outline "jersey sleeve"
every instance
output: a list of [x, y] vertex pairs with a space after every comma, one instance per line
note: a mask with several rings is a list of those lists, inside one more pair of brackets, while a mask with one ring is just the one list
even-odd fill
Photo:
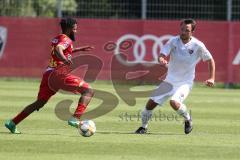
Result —
[[168, 56], [170, 53], [173, 47], [173, 38], [171, 38], [161, 49], [160, 53], [166, 56]]
[[209, 60], [213, 58], [211, 54], [202, 42], [201, 44], [198, 51], [199, 54], [201, 59], [204, 61], [205, 61]]

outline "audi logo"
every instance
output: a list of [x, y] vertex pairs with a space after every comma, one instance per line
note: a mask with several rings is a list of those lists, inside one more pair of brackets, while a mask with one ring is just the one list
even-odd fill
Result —
[[[136, 35], [132, 34], [127, 34], [122, 36], [118, 39], [116, 44], [111, 43], [111, 45], [114, 49], [114, 53], [116, 56], [116, 57], [120, 63], [127, 66], [131, 66], [137, 64], [137, 63], [150, 64], [154, 64], [158, 63], [158, 59], [159, 55], [158, 51], [163, 47], [164, 43], [165, 42], [167, 41], [172, 37], [174, 36], [170, 35], [165, 35], [158, 37], [154, 35], [148, 34], [146, 34], [140, 37]], [[129, 61], [122, 58], [121, 53], [122, 50], [126, 50], [130, 48], [131, 47], [133, 47], [133, 53], [134, 60]], [[151, 47], [152, 60], [148, 61], [144, 60], [147, 55], [147, 46], [145, 42], [150, 40], [151, 41], [153, 41], [153, 45], [149, 47]], [[110, 49], [110, 44], [109, 47]]]

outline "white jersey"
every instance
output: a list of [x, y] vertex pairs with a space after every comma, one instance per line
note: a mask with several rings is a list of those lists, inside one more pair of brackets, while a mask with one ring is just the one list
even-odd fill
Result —
[[166, 56], [170, 55], [170, 58], [168, 66], [168, 70], [167, 75], [165, 81], [170, 83], [174, 85], [180, 85], [186, 83], [192, 85], [195, 77], [195, 68], [197, 63], [201, 60], [205, 61], [213, 58], [212, 57], [212, 56], [203, 43], [194, 37], [192, 37], [190, 41], [188, 43], [184, 44], [180, 38], [180, 36], [176, 36], [172, 38], [163, 46], [163, 47], [160, 52]]

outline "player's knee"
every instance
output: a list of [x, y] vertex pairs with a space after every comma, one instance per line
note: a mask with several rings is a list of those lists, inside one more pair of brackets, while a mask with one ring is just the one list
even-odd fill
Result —
[[171, 106], [174, 110], [178, 110], [181, 104], [178, 102], [174, 100], [170, 100], [170, 104]]

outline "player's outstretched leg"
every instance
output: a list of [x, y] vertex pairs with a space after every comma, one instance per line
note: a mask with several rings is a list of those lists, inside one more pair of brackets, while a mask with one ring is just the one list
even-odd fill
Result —
[[7, 120], [5, 123], [5, 127], [10, 130], [11, 133], [15, 134], [19, 134], [22, 133], [18, 131], [16, 125], [18, 124], [33, 112], [33, 111], [38, 110], [43, 107], [46, 103], [48, 101], [42, 100], [38, 100], [33, 103], [25, 107], [17, 116], [10, 120]]
[[192, 119], [188, 111], [187, 112], [187, 107], [182, 103], [180, 103], [174, 100], [170, 100], [170, 104], [175, 111], [185, 119], [185, 123], [184, 130], [185, 134], [189, 134], [192, 130], [193, 128]]
[[146, 106], [142, 112], [141, 116], [142, 122], [142, 126], [138, 128], [135, 132], [137, 134], [143, 134], [147, 133], [147, 129], [148, 123], [152, 116], [152, 111], [158, 104], [153, 101], [154, 100], [149, 99], [146, 105]]
[[72, 117], [68, 120], [68, 124], [73, 127], [78, 128], [78, 127], [80, 123], [80, 119], [81, 115], [83, 115], [87, 107], [87, 106], [91, 100], [94, 94], [94, 93], [93, 89], [89, 88], [85, 90], [84, 91], [81, 96], [79, 100], [78, 106], [77, 107]]

